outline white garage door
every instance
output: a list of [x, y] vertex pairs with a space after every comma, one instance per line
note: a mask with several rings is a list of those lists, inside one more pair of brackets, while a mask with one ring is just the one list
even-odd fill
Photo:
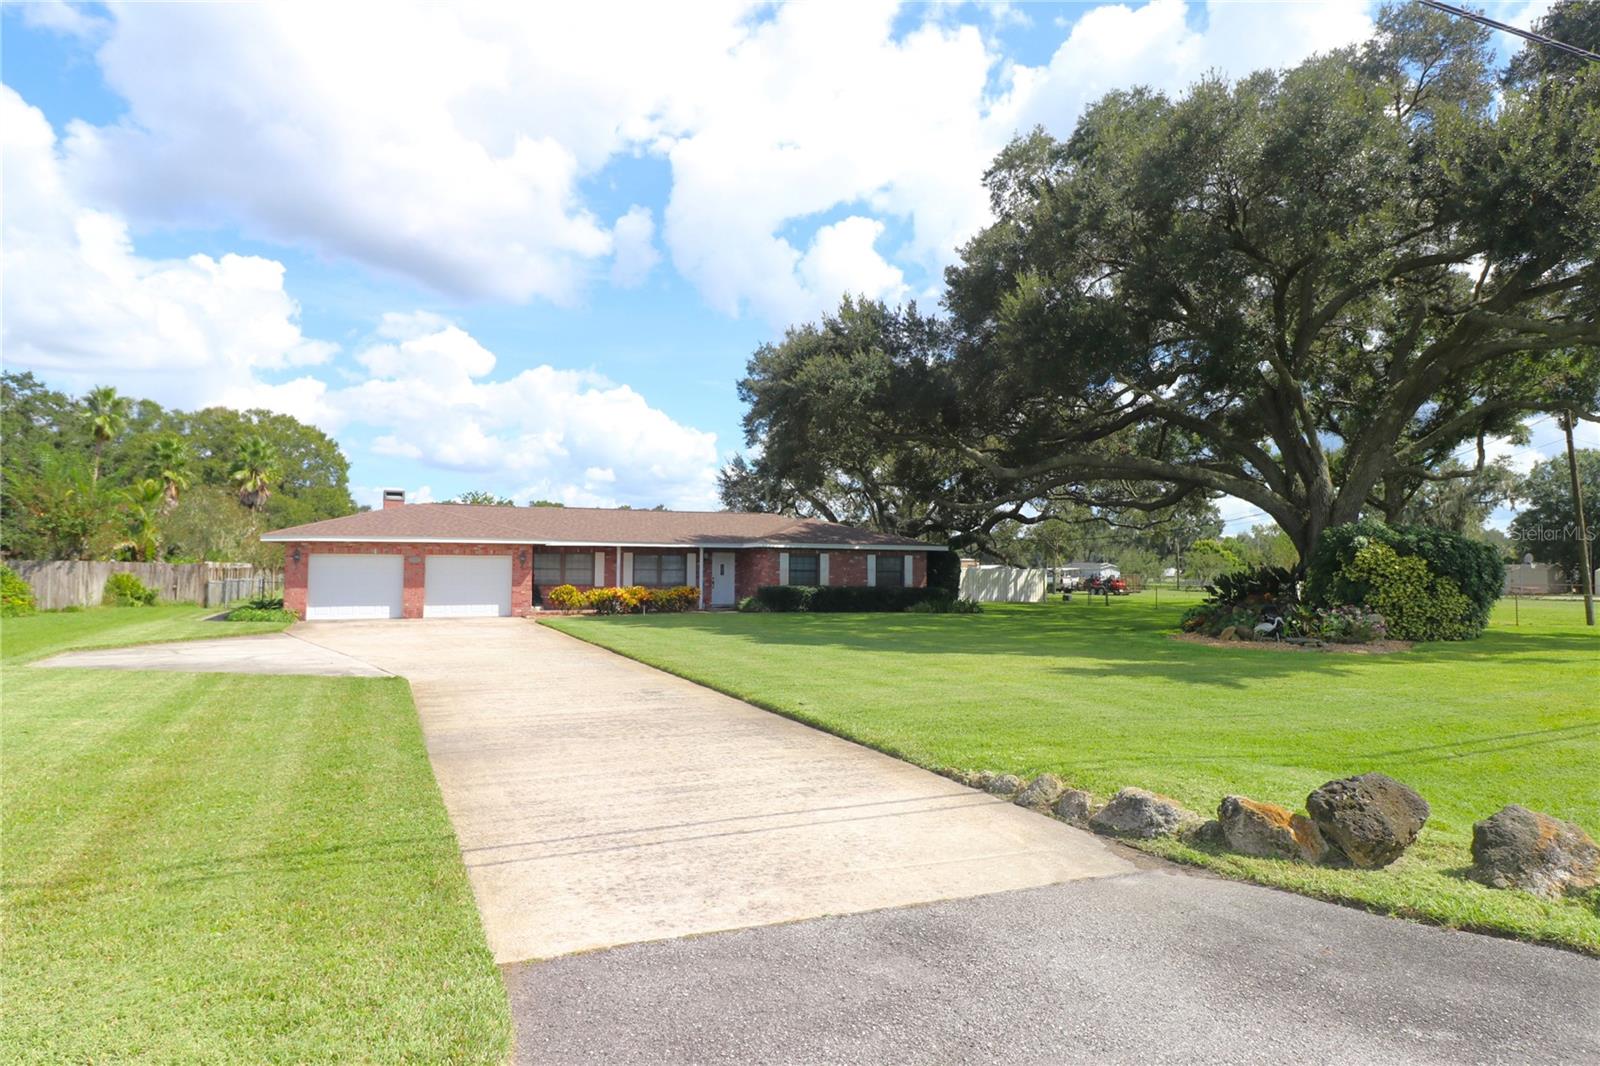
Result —
[[456, 617], [509, 616], [511, 612], [511, 556], [457, 556], [435, 555], [426, 558], [424, 617]]
[[399, 555], [346, 555], [313, 553], [309, 559], [306, 618], [310, 620], [402, 618], [403, 557]]

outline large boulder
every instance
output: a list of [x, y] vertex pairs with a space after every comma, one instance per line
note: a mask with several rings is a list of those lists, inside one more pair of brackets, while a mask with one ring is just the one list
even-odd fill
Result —
[[1287, 859], [1315, 863], [1321, 862], [1328, 852], [1328, 846], [1316, 824], [1304, 815], [1296, 814], [1284, 807], [1239, 796], [1227, 796], [1219, 806], [1217, 819], [1224, 840], [1230, 849], [1247, 855]]
[[1308, 796], [1306, 806], [1312, 820], [1326, 841], [1353, 866], [1361, 868], [1379, 868], [1394, 862], [1416, 838], [1430, 813], [1429, 805], [1418, 793], [1401, 783], [1380, 773], [1368, 773], [1359, 776], [1327, 782]]
[[1067, 789], [1055, 802], [1052, 809], [1056, 815], [1073, 823], [1081, 824], [1087, 821], [1093, 807], [1093, 796], [1087, 791], [1076, 789]]
[[1036, 777], [1019, 792], [1013, 802], [1020, 806], [1032, 808], [1048, 808], [1065, 792], [1065, 784], [1053, 774], [1045, 773]]
[[1473, 826], [1473, 877], [1495, 888], [1518, 888], [1552, 900], [1569, 892], [1590, 889], [1600, 881], [1600, 848], [1580, 826], [1512, 803]]
[[1090, 827], [1101, 833], [1147, 839], [1172, 835], [1187, 824], [1201, 821], [1200, 817], [1169, 798], [1142, 789], [1129, 787], [1120, 790], [1109, 803], [1090, 819]]

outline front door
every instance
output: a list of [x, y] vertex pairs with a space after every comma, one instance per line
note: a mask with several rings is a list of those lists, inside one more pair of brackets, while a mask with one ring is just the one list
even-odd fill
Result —
[[731, 552], [712, 552], [712, 577], [711, 606], [734, 606], [736, 601], [735, 592], [735, 554]]

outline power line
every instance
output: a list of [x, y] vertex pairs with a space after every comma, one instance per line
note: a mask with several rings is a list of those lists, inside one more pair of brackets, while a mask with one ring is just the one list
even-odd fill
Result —
[[1516, 35], [1532, 42], [1554, 48], [1588, 60], [1600, 62], [1600, 55], [1582, 48], [1530, 30], [1524, 30], [1518, 27], [1492, 19], [1482, 14], [1436, 0], [1418, 0], [1424, 5], [1448, 14], [1469, 20], [1487, 27]]

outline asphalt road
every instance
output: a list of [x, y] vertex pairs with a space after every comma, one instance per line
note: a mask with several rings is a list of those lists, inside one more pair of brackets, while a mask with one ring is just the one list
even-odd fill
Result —
[[1272, 890], [1169, 870], [1147, 871], [961, 900], [628, 946], [506, 968], [521, 1063], [958, 1063], [1094, 1062], [1099, 1063], [1600, 1063], [1600, 961], [1572, 953], [1385, 918]]

